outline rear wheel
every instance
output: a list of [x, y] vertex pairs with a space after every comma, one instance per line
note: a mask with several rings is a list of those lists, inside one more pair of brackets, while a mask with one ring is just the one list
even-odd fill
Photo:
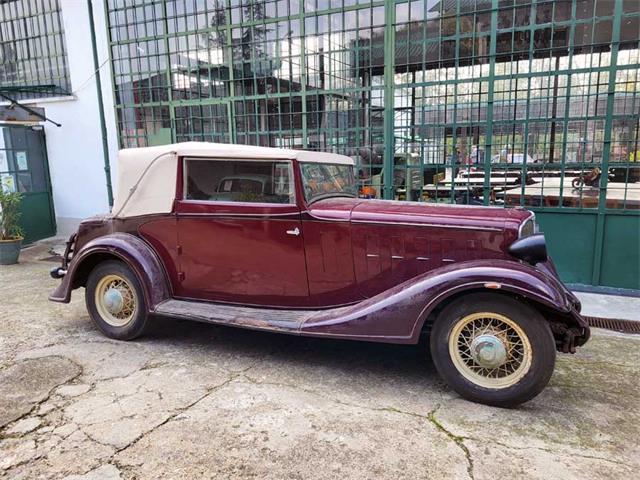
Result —
[[138, 279], [128, 266], [122, 262], [113, 260], [101, 263], [92, 270], [86, 284], [85, 298], [87, 309], [92, 319], [101, 331], [107, 336], [114, 339], [127, 340], [133, 339], [143, 333], [147, 319], [146, 306], [142, 289]]
[[480, 293], [468, 295], [457, 300], [443, 310], [434, 324], [430, 338], [431, 354], [437, 370], [449, 386], [465, 398], [477, 402], [500, 407], [512, 407], [527, 401], [539, 394], [550, 380], [555, 364], [555, 342], [549, 326], [540, 313], [524, 303], [500, 295]]

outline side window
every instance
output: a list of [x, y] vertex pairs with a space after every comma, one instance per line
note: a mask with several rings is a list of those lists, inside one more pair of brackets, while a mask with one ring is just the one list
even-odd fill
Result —
[[295, 203], [291, 163], [286, 161], [219, 160], [197, 159], [191, 159], [187, 158], [184, 165], [186, 170], [185, 199], [192, 200], [231, 202], [270, 203], [287, 204]]

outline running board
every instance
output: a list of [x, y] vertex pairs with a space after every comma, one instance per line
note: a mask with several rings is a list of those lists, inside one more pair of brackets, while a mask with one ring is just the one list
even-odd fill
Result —
[[263, 330], [277, 331], [293, 333], [299, 333], [302, 324], [316, 316], [326, 314], [327, 310], [284, 310], [246, 307], [203, 302], [171, 299], [158, 304], [154, 312], [155, 314], [165, 316], [216, 324]]

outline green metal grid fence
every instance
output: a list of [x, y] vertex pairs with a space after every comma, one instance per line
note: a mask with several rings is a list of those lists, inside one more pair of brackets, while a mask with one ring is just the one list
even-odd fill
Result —
[[611, 264], [605, 242], [617, 230], [630, 241], [630, 258], [640, 264], [640, 254], [633, 248], [640, 209], [639, 125], [640, 113], [640, 3], [634, 0], [428, 0], [402, 1], [312, 0], [106, 0], [120, 143], [126, 147], [191, 140], [200, 140], [331, 151], [354, 157], [364, 196], [434, 202], [519, 206], [535, 209], [552, 238], [562, 223], [582, 230], [587, 222], [590, 232], [576, 238], [578, 255], [558, 248], [561, 270], [568, 271], [575, 260], [586, 261], [591, 267], [567, 275], [570, 281], [640, 288], [637, 265], [625, 273], [607, 273]]

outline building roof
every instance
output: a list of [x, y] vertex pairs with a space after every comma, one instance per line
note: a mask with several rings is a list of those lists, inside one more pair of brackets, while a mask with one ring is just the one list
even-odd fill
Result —
[[118, 183], [113, 210], [114, 217], [128, 217], [171, 212], [175, 195], [177, 176], [177, 162], [179, 157], [208, 158], [219, 160], [247, 159], [264, 160], [295, 160], [302, 162], [353, 165], [354, 160], [346, 156], [330, 153], [240, 145], [223, 144], [203, 142], [186, 142], [152, 147], [123, 149], [119, 152], [118, 163]]

